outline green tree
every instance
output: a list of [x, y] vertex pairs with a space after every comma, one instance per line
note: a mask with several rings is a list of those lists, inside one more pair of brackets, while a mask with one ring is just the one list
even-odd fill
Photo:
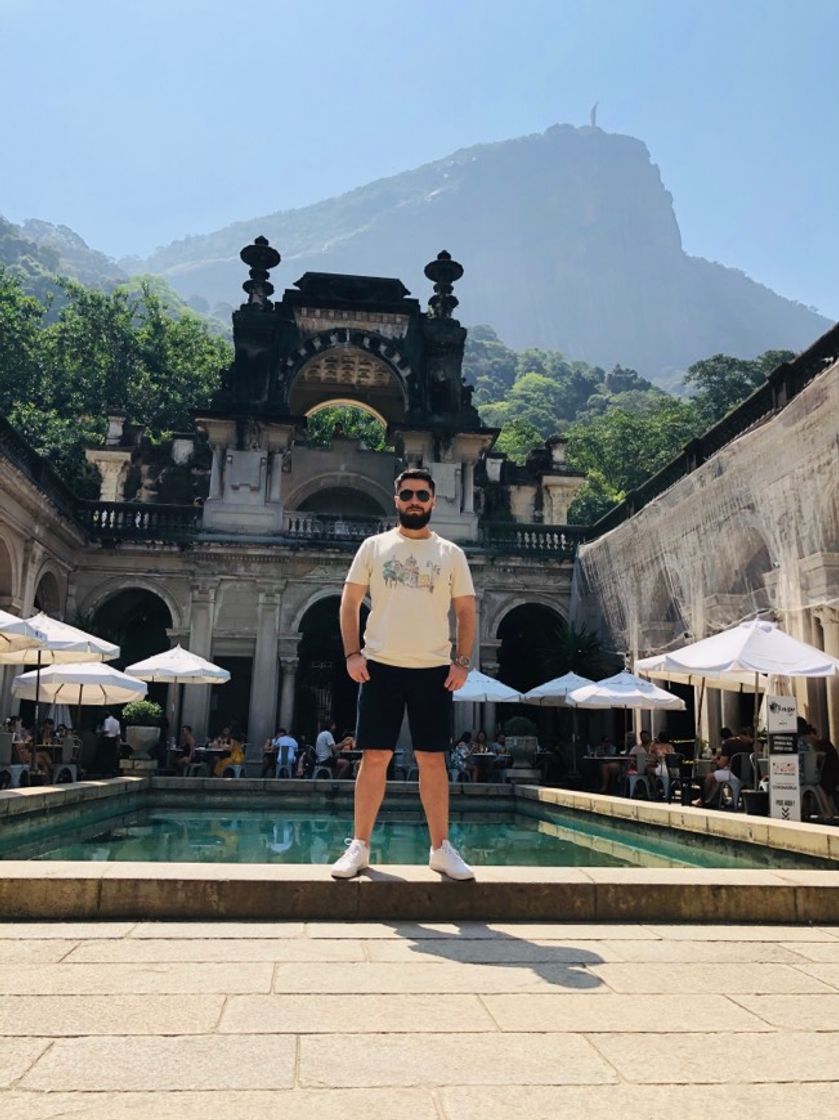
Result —
[[495, 449], [505, 454], [513, 461], [519, 464], [523, 464], [532, 449], [543, 444], [544, 440], [537, 428], [527, 420], [515, 418], [505, 423], [495, 444]]
[[0, 411], [7, 416], [16, 400], [32, 400], [36, 393], [40, 377], [40, 329], [45, 309], [36, 299], [24, 293], [20, 283], [6, 268], [0, 265]]
[[330, 406], [319, 410], [307, 420], [307, 442], [309, 446], [320, 447], [328, 446], [336, 435], [362, 441], [369, 450], [383, 451], [388, 447], [387, 434], [384, 425], [366, 410], [349, 406]]
[[690, 365], [683, 383], [696, 389], [694, 400], [704, 426], [710, 426], [719, 420], [763, 383], [770, 372], [778, 365], [793, 358], [793, 352], [782, 350], [770, 350], [754, 359], [741, 359], [722, 354], [717, 354]]
[[614, 408], [586, 423], [579, 422], [567, 429], [569, 464], [587, 472], [600, 471], [606, 488], [616, 492], [625, 492], [634, 488], [661, 467], [702, 429], [694, 403], [662, 394], [644, 414], [633, 413], [621, 408]]
[[625, 497], [624, 492], [610, 485], [600, 470], [592, 469], [588, 473], [586, 478], [569, 507], [567, 520], [569, 524], [586, 525], [594, 524]]

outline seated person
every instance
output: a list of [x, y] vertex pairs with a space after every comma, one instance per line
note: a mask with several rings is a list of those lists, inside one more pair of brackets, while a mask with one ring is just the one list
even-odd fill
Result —
[[335, 723], [323, 722], [315, 743], [315, 770], [322, 767], [334, 772], [336, 767], [335, 752], [335, 733], [337, 729]]
[[35, 760], [33, 764], [33, 746], [31, 737], [27, 731], [28, 739], [15, 742], [12, 749], [12, 760], [17, 764], [29, 766], [32, 773], [43, 773], [47, 780], [51, 780], [53, 771], [51, 759], [47, 753], [39, 750], [35, 754]]
[[289, 774], [293, 774], [298, 750], [298, 742], [284, 727], [280, 727], [272, 743], [275, 754], [275, 773], [282, 766], [286, 767]]
[[[599, 766], [600, 786], [598, 793], [607, 794], [614, 788], [620, 773], [620, 763], [615, 761], [600, 761]], [[616, 749], [610, 737], [607, 735], [602, 737], [598, 745], [594, 750], [595, 757], [602, 758], [616, 755]]]
[[300, 735], [298, 755], [294, 773], [294, 778], [307, 778], [311, 777], [314, 771], [315, 759], [314, 747], [306, 742], [306, 736]]
[[237, 727], [228, 726], [222, 729], [221, 735], [212, 741], [211, 747], [223, 749], [223, 753], [213, 767], [213, 776], [222, 777], [230, 766], [244, 764], [244, 743], [242, 734]]
[[746, 753], [751, 755], [754, 745], [754, 735], [752, 726], [742, 728], [739, 735], [726, 739], [722, 742], [711, 770], [704, 778], [702, 796], [691, 803], [694, 807], [709, 807], [715, 802], [721, 785], [734, 777], [742, 781], [749, 775], [740, 768], [741, 758], [736, 765], [739, 772], [735, 773], [732, 767], [732, 760], [736, 755]]
[[195, 761], [195, 752], [197, 744], [190, 725], [183, 725], [181, 730], [180, 739], [180, 747], [183, 753], [176, 757], [174, 763], [176, 774], [183, 774], [187, 766], [191, 764]]
[[470, 781], [474, 782], [478, 780], [478, 768], [472, 759], [476, 744], [473, 740], [471, 730], [463, 733], [454, 745], [451, 755], [452, 768], [457, 770], [464, 771], [468, 774]]
[[355, 738], [351, 735], [346, 735], [336, 747], [335, 764], [335, 778], [342, 779], [351, 774], [353, 766], [353, 761], [345, 757], [341, 757], [341, 752], [351, 751], [355, 751]]
[[512, 757], [510, 749], [506, 742], [506, 736], [500, 732], [496, 735], [496, 740], [491, 744], [491, 748], [496, 755], [494, 762], [494, 767], [496, 776], [500, 781], [504, 781], [506, 775], [506, 771], [512, 763]]

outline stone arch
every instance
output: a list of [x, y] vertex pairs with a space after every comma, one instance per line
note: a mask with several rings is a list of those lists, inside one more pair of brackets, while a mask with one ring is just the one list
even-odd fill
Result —
[[548, 596], [535, 593], [525, 596], [518, 596], [507, 599], [497, 606], [494, 612], [485, 617], [482, 610], [481, 627], [486, 637], [490, 639], [497, 638], [499, 630], [505, 619], [512, 611], [531, 604], [537, 606], [544, 607], [558, 616], [559, 620], [568, 625], [569, 617], [564, 607]]
[[501, 641], [498, 650], [499, 678], [522, 693], [548, 680], [550, 674], [544, 663], [544, 647], [551, 627], [567, 625], [567, 620], [554, 604], [531, 597], [508, 609], [499, 621], [495, 635]]
[[[308, 502], [320, 493], [350, 488], [365, 496], [371, 504], [370, 516], [390, 516], [393, 512], [393, 494], [373, 479], [354, 473], [336, 471], [317, 475], [308, 478], [295, 489], [290, 490], [286, 495], [285, 508], [290, 511], [305, 509]], [[339, 504], [334, 510], [328, 511], [334, 513], [346, 508]], [[375, 506], [374, 513], [371, 507]]]
[[36, 581], [33, 608], [36, 613], [42, 611], [48, 615], [55, 618], [61, 617], [63, 612], [63, 598], [60, 585], [60, 578], [48, 563], [41, 570]]
[[345, 573], [340, 575], [336, 574], [335, 587], [321, 586], [306, 598], [297, 608], [290, 622], [289, 631], [295, 634], [300, 634], [303, 619], [316, 604], [324, 599], [336, 596], [340, 597]]
[[4, 536], [8, 539], [7, 535], [0, 532], [0, 608], [8, 610], [12, 605], [14, 599], [17, 582], [17, 577], [14, 551], [6, 543]]
[[388, 422], [384, 416], [368, 402], [349, 398], [333, 398], [318, 403], [308, 410], [307, 417], [314, 416], [321, 411], [333, 407], [347, 407], [361, 410], [386, 427]]
[[172, 629], [181, 630], [185, 628], [184, 614], [177, 600], [168, 588], [162, 582], [141, 576], [114, 577], [95, 587], [80, 603], [80, 611], [83, 615], [96, 614], [104, 604], [121, 592], [134, 589], [146, 591], [162, 600], [169, 612]]
[[316, 407], [340, 401], [345, 404], [361, 405], [375, 411], [386, 424], [404, 420], [409, 406], [409, 379], [414, 375], [396, 343], [371, 332], [349, 328], [338, 328], [317, 334], [307, 340], [281, 367], [281, 375], [285, 382], [288, 407], [292, 415], [306, 415]]

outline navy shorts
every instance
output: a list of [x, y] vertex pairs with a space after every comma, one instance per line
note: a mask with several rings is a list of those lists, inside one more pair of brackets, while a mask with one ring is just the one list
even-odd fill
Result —
[[442, 752], [448, 750], [451, 744], [453, 705], [452, 693], [443, 686], [449, 671], [449, 664], [427, 668], [407, 668], [392, 666], [368, 660], [367, 664], [370, 680], [359, 685], [356, 736], [356, 749], [395, 750], [406, 708], [414, 751]]

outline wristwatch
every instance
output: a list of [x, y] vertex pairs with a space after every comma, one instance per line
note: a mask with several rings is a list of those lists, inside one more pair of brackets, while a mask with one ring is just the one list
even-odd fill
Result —
[[461, 668], [468, 670], [471, 664], [470, 659], [467, 655], [457, 655], [452, 660], [453, 664]]

